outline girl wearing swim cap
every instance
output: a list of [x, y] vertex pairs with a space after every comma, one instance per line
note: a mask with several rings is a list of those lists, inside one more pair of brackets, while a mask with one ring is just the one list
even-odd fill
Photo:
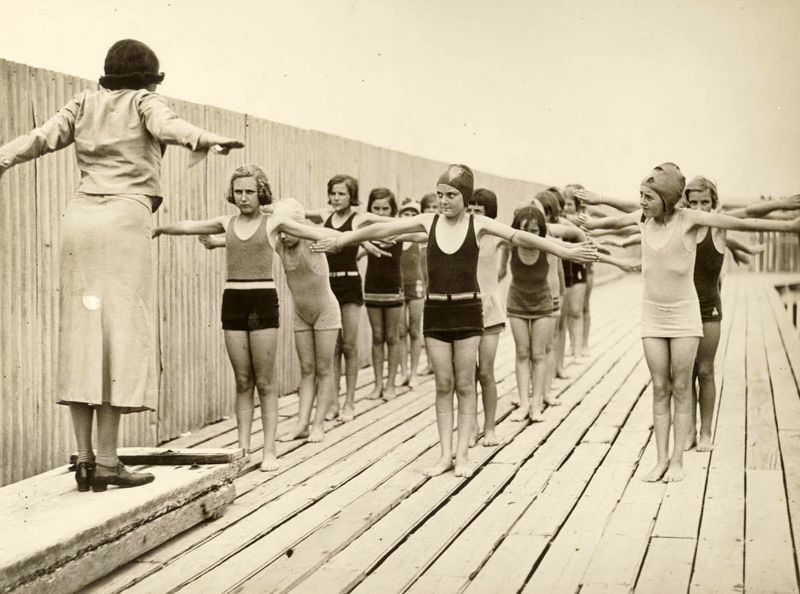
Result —
[[[497, 236], [513, 244], [555, 253], [561, 257], [587, 261], [595, 258], [595, 247], [588, 245], [569, 247], [524, 231], [514, 229], [487, 217], [467, 214], [466, 207], [473, 190], [473, 173], [465, 165], [452, 165], [439, 177], [436, 190], [440, 208], [440, 214], [421, 214], [388, 223], [380, 223], [342, 234], [334, 240], [326, 240], [315, 244], [317, 250], [336, 251], [349, 244], [406, 233], [423, 232], [428, 235], [428, 270], [429, 284], [423, 323], [423, 330], [434, 371], [436, 386], [436, 416], [441, 448], [441, 457], [437, 464], [425, 471], [432, 477], [454, 468], [456, 476], [468, 476], [472, 473], [467, 459], [468, 445], [476, 410], [475, 367], [483, 324], [482, 307], [477, 277], [478, 245], [483, 235]], [[452, 438], [453, 424], [453, 392], [458, 399], [458, 426], [454, 467]]]
[[[744, 231], [800, 231], [800, 217], [790, 221], [769, 221], [737, 218], [719, 213], [677, 207], [685, 187], [685, 178], [675, 163], [664, 163], [654, 168], [640, 184], [640, 209], [622, 216], [584, 219], [584, 224], [588, 229], [607, 228], [616, 229], [637, 223], [641, 226], [642, 244], [643, 298], [641, 327], [644, 353], [650, 370], [653, 388], [654, 431], [657, 449], [657, 464], [643, 479], [650, 482], [662, 480], [667, 483], [684, 479], [682, 459], [684, 447], [690, 434], [692, 421], [691, 396], [692, 371], [703, 329], [699, 299], [693, 282], [698, 230], [704, 227]], [[671, 455], [669, 449], [669, 434], [673, 425], [674, 439]], [[670, 411], [674, 404], [674, 416]]]

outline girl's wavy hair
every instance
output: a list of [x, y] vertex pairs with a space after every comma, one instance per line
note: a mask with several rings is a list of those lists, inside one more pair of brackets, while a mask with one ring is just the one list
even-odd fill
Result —
[[358, 181], [353, 176], [342, 174], [338, 174], [330, 178], [327, 184], [327, 192], [329, 196], [333, 190], [333, 186], [337, 184], [344, 184], [347, 189], [349, 197], [350, 206], [354, 207], [360, 204], [359, 200]]
[[123, 39], [113, 44], [107, 53], [104, 64], [104, 75], [99, 78], [100, 85], [106, 89], [111, 90], [131, 89], [136, 90], [145, 88], [152, 84], [159, 84], [164, 81], [165, 74], [159, 71], [159, 61], [154, 51], [144, 43], [131, 39]]
[[371, 190], [368, 197], [367, 208], [367, 212], [371, 212], [372, 205], [377, 200], [388, 199], [392, 217], [396, 216], [399, 210], [395, 196], [392, 191], [384, 187], [379, 187]]
[[267, 176], [261, 168], [253, 164], [238, 166], [232, 173], [225, 197], [228, 202], [235, 204], [235, 199], [233, 193], [233, 182], [237, 179], [249, 177], [253, 177], [256, 183], [258, 200], [261, 205], [272, 204], [273, 197]]
[[515, 211], [511, 226], [512, 228], [520, 230], [527, 230], [530, 221], [535, 221], [539, 236], [544, 237], [547, 233], [547, 225], [544, 214], [537, 208], [532, 205], [526, 205], [519, 208]]
[[485, 216], [493, 219], [497, 218], [498, 203], [496, 194], [490, 190], [483, 188], [477, 188], [473, 193], [469, 200], [467, 201], [467, 205], [476, 205], [484, 207]]
[[695, 176], [689, 181], [684, 190], [682, 200], [687, 207], [688, 205], [689, 196], [691, 192], [695, 192], [708, 190], [711, 197], [712, 204], [712, 208], [716, 209], [718, 205], [718, 193], [716, 184], [714, 182], [703, 176]]

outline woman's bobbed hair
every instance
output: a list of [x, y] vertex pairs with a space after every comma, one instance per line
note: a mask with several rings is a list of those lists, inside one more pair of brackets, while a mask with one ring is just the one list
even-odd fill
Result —
[[435, 207], [437, 203], [437, 197], [435, 193], [427, 193], [422, 196], [420, 203], [420, 207], [423, 212], [428, 208], [432, 206]]
[[327, 192], [329, 196], [333, 190], [333, 186], [337, 184], [344, 184], [347, 189], [349, 197], [350, 206], [354, 207], [359, 205], [358, 181], [352, 176], [344, 174], [338, 174], [330, 178], [327, 184]]
[[586, 189], [580, 184], [576, 183], [572, 183], [565, 186], [564, 191], [565, 200], [567, 197], [572, 200], [575, 206], [576, 213], [581, 213], [585, 211], [585, 205], [579, 200], [574, 195], [575, 191]]
[[683, 201], [688, 205], [689, 196], [691, 192], [695, 192], [708, 190], [712, 201], [712, 208], [716, 209], [718, 205], [718, 191], [715, 183], [707, 178], [702, 176], [694, 176], [686, 186], [683, 193]]
[[263, 170], [259, 167], [253, 164], [238, 166], [232, 173], [225, 197], [228, 202], [235, 204], [235, 199], [233, 193], [233, 184], [234, 180], [247, 177], [253, 177], [256, 183], [258, 200], [261, 205], [271, 204], [273, 200], [272, 194], [268, 179]]
[[498, 203], [496, 194], [490, 190], [483, 188], [477, 188], [473, 193], [469, 200], [467, 202], [468, 205], [478, 205], [484, 207], [485, 216], [493, 219], [497, 218]]
[[550, 189], [537, 193], [535, 197], [542, 205], [544, 209], [547, 221], [551, 223], [557, 223], [561, 212], [561, 210], [557, 194]]
[[123, 39], [113, 44], [107, 53], [104, 64], [104, 75], [100, 77], [99, 82], [102, 87], [109, 90], [118, 90], [127, 89], [136, 90], [145, 88], [152, 84], [159, 84], [164, 80], [165, 74], [159, 71], [159, 62], [158, 58], [152, 49], [142, 42], [131, 39]]
[[376, 200], [388, 199], [392, 217], [397, 216], [399, 209], [394, 193], [386, 187], [379, 187], [371, 190], [368, 197], [367, 207], [367, 211], [370, 212], [373, 204]]
[[537, 208], [532, 205], [526, 205], [519, 208], [515, 211], [511, 226], [515, 229], [522, 230], [527, 230], [530, 221], [535, 221], [539, 236], [544, 237], [547, 233], [547, 225], [544, 214]]

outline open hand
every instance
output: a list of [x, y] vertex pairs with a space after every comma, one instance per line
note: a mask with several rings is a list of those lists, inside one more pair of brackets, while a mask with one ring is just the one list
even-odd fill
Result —
[[311, 251], [316, 252], [334, 253], [340, 251], [342, 247], [338, 243], [338, 238], [331, 237], [329, 238], [318, 240], [312, 243], [310, 247]]
[[244, 143], [238, 140], [212, 133], [207, 133], [204, 139], [208, 146], [208, 150], [215, 153], [223, 155], [227, 155], [231, 149], [242, 148], [244, 147]]
[[574, 196], [582, 203], [592, 205], [596, 205], [601, 204], [600, 196], [593, 192], [589, 191], [585, 189], [579, 189], [574, 191]]
[[381, 249], [380, 245], [374, 242], [369, 241], [361, 243], [361, 246], [367, 253], [375, 257], [390, 257], [393, 255], [391, 253]]
[[198, 236], [198, 241], [208, 250], [212, 250], [225, 245], [224, 240], [221, 238], [204, 234]]
[[599, 259], [597, 248], [592, 242], [583, 242], [585, 243], [575, 244], [567, 248], [567, 252], [565, 259], [583, 263], [594, 262]]

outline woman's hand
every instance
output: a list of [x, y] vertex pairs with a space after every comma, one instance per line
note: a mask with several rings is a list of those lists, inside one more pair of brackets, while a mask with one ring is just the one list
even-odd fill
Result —
[[198, 236], [198, 240], [207, 250], [211, 250], [226, 246], [224, 237], [219, 237], [205, 234]]
[[206, 146], [207, 150], [223, 155], [227, 155], [231, 149], [242, 148], [244, 147], [244, 143], [238, 140], [217, 134], [208, 132], [203, 138], [204, 145]]
[[634, 258], [625, 258], [620, 260], [618, 267], [622, 270], [626, 272], [640, 272], [642, 268], [641, 264], [641, 260]]
[[392, 254], [382, 249], [381, 249], [380, 245], [375, 242], [368, 241], [362, 243], [361, 246], [367, 253], [375, 257], [391, 257]]
[[338, 237], [332, 237], [330, 238], [318, 240], [312, 243], [310, 247], [311, 251], [316, 252], [335, 253], [341, 250], [342, 248], [338, 241]]
[[574, 191], [573, 195], [582, 203], [590, 205], [597, 205], [602, 204], [600, 195], [585, 189], [579, 189]]
[[598, 260], [599, 256], [596, 246], [591, 242], [588, 241], [583, 243], [570, 245], [566, 250], [564, 257], [564, 259], [583, 263], [594, 262]]
[[585, 213], [581, 213], [576, 216], [577, 223], [580, 228], [586, 232], [592, 230], [591, 222], [591, 218]]
[[155, 238], [159, 237], [162, 233], [161, 228], [159, 227], [153, 228], [151, 238]]

